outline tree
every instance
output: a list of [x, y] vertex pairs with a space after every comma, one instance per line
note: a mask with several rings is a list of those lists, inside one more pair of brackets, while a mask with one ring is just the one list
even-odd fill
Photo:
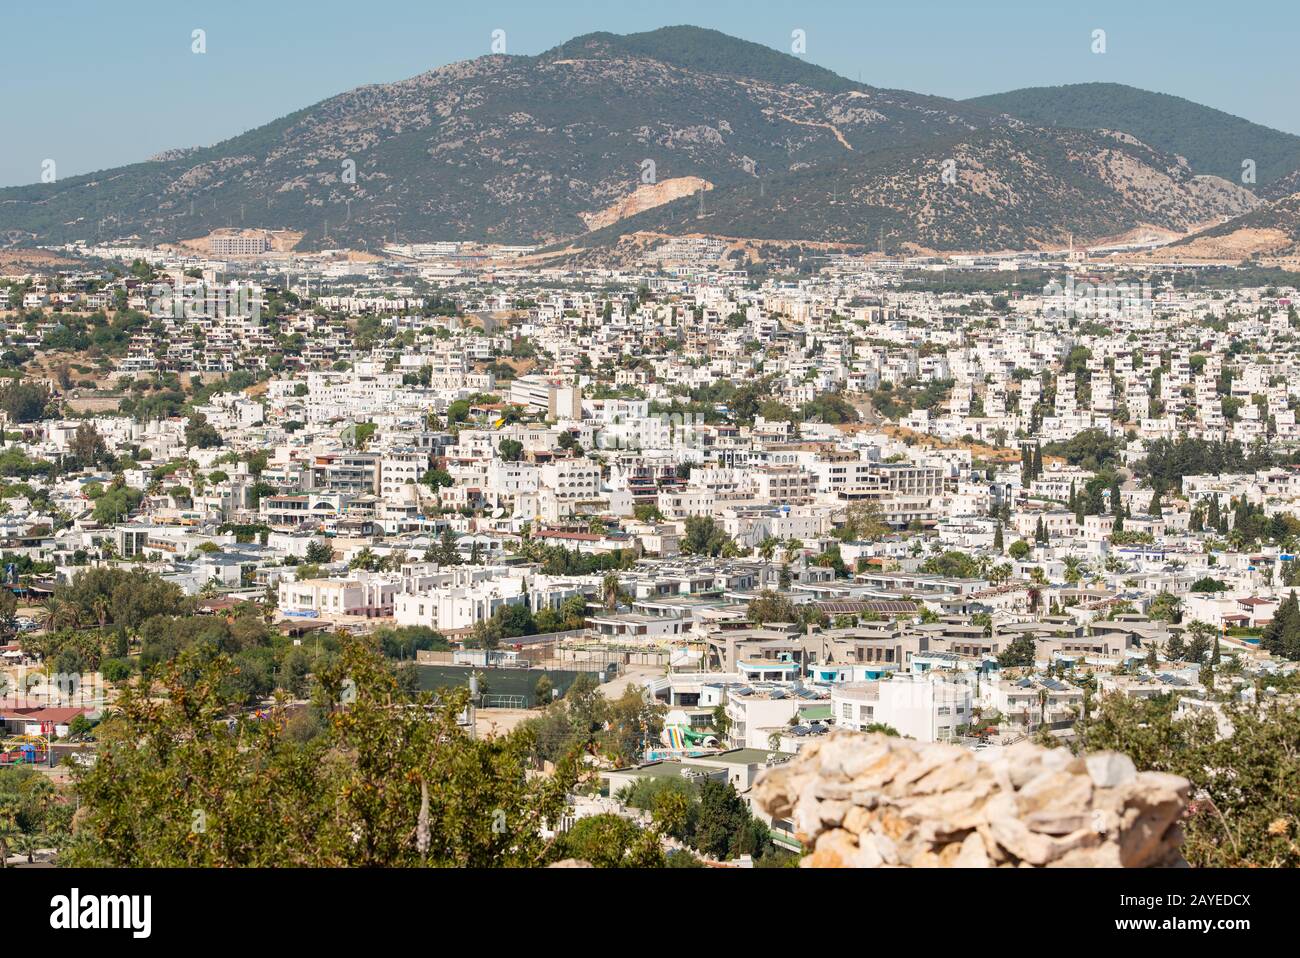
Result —
[[865, 724], [861, 726], [860, 731], [867, 733], [873, 733], [882, 734], [888, 737], [900, 737], [899, 731], [895, 728], [885, 723], [874, 722]]
[[1001, 522], [997, 522], [995, 527], [995, 531], [992, 546], [995, 552], [1002, 554], [1004, 547], [1003, 531]]
[[1025, 634], [1014, 639], [1007, 648], [998, 654], [998, 663], [1002, 668], [1025, 667], [1032, 667], [1035, 661], [1036, 649], [1033, 639]]
[[731, 539], [712, 517], [700, 516], [690, 516], [685, 519], [685, 532], [680, 545], [681, 551], [685, 553], [710, 557], [718, 557], [729, 549], [734, 550], [734, 544]]
[[889, 532], [889, 526], [884, 522], [878, 503], [873, 500], [858, 500], [849, 505], [846, 510], [846, 517], [843, 526], [836, 530], [836, 536], [845, 541], [872, 541], [880, 538]]
[[1190, 661], [1200, 664], [1204, 662], [1207, 656], [1211, 651], [1213, 643], [1217, 637], [1217, 633], [1213, 626], [1201, 621], [1192, 621], [1186, 629], [1192, 638], [1187, 647], [1187, 657]]
[[8, 639], [17, 633], [17, 599], [12, 590], [6, 587], [0, 589], [0, 638]]
[[980, 564], [974, 557], [962, 552], [951, 550], [926, 560], [921, 567], [922, 572], [935, 575], [954, 578], [980, 578]]
[[663, 867], [665, 863], [662, 847], [657, 833], [643, 830], [627, 819], [614, 814], [604, 813], [582, 818], [569, 829], [558, 843], [554, 857], [579, 859], [599, 868], [630, 867]]
[[611, 572], [605, 576], [602, 582], [602, 598], [605, 609], [609, 612], [616, 612], [622, 594], [620, 588], [618, 573]]
[[731, 724], [731, 720], [726, 711], [725, 704], [719, 704], [713, 709], [712, 714], [713, 729], [717, 736], [721, 740], [725, 740], [730, 730]]
[[1185, 837], [1182, 853], [1194, 867], [1300, 867], [1300, 845], [1296, 840], [1295, 795], [1300, 794], [1300, 765], [1295, 758], [1295, 743], [1300, 740], [1300, 711], [1294, 703], [1270, 699], [1258, 705], [1227, 703], [1222, 713], [1231, 734], [1221, 735], [1215, 717], [1198, 710], [1179, 716], [1174, 695], [1142, 700], [1115, 694], [1102, 697], [1098, 707], [1076, 725], [1080, 751], [1115, 750], [1128, 754], [1139, 769], [1166, 772], [1186, 777], [1191, 783], [1193, 802], [1182, 822]]
[[522, 458], [523, 452], [523, 445], [520, 441], [508, 438], [501, 440], [498, 446], [498, 453], [501, 459], [508, 462], [518, 462]]
[[1151, 602], [1148, 613], [1151, 618], [1173, 623], [1181, 622], [1181, 600], [1176, 596], [1166, 591], [1162, 591]]
[[440, 537], [439, 544], [436, 554], [436, 560], [439, 565], [454, 565], [461, 564], [461, 559], [456, 544], [456, 537], [450, 527], [445, 527]]
[[759, 859], [769, 850], [771, 841], [767, 828], [751, 814], [748, 807], [730, 782], [724, 783], [709, 779], [700, 784], [698, 816], [692, 846], [705, 855], [720, 860], [734, 859], [745, 853]]
[[534, 688], [534, 699], [537, 705], [542, 706], [549, 705], [553, 698], [553, 686], [549, 677], [544, 673], [538, 680]]
[[1020, 561], [1027, 559], [1031, 552], [1031, 548], [1028, 543], [1023, 540], [1018, 540], [1012, 543], [1008, 550], [1008, 554], [1010, 557]]
[[797, 620], [798, 614], [793, 604], [789, 599], [770, 590], [763, 590], [758, 596], [750, 601], [747, 607], [747, 619], [757, 625], [762, 625], [771, 622], [791, 623]]
[[90, 423], [81, 423], [69, 444], [69, 454], [78, 466], [86, 468], [111, 460], [105, 441], [94, 425]]
[[158, 676], [124, 689], [114, 712], [100, 724], [96, 764], [73, 768], [74, 786], [81, 805], [77, 840], [64, 856], [69, 865], [88, 867], [267, 866], [434, 866], [463, 868], [538, 865], [548, 860], [553, 848], [540, 834], [543, 823], [559, 821], [567, 806], [566, 794], [584, 778], [576, 752], [562, 757], [553, 775], [541, 779], [524, 776], [534, 742], [529, 729], [507, 736], [471, 738], [456, 723], [467, 697], [466, 690], [413, 694], [403, 691], [393, 670], [366, 639], [344, 637], [338, 660], [321, 668], [316, 705], [325, 719], [321, 732], [303, 743], [282, 734], [279, 721], [250, 720], [226, 691], [232, 661], [220, 655], [203, 662], [187, 652]]
[[358, 552], [348, 563], [348, 569], [359, 569], [367, 571], [377, 571], [380, 561], [378, 557], [369, 547], [365, 547]]
[[333, 547], [327, 542], [316, 540], [312, 540], [308, 545], [304, 557], [305, 562], [313, 564], [322, 564], [332, 562], [334, 557]]
[[196, 413], [188, 420], [185, 430], [185, 441], [188, 446], [203, 449], [221, 446], [223, 441], [220, 433], [216, 428], [209, 424], [204, 414]]
[[1261, 636], [1260, 645], [1262, 649], [1274, 655], [1291, 659], [1300, 659], [1300, 607], [1295, 590], [1291, 590], [1285, 600], [1280, 603], [1271, 621], [1265, 628]]
[[619, 698], [608, 700], [602, 710], [605, 728], [598, 741], [601, 752], [619, 765], [627, 765], [640, 761], [646, 748], [652, 743], [658, 741], [663, 728], [663, 717], [667, 709], [647, 694], [645, 688], [628, 683]]
[[12, 381], [0, 390], [0, 410], [4, 411], [12, 423], [29, 423], [38, 421], [45, 417], [49, 394], [45, 388], [37, 384], [18, 381]]

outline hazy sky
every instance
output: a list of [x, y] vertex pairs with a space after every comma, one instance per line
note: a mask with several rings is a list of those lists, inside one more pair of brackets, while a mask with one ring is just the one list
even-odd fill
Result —
[[[41, 0], [2, 0], [3, 62], [0, 66], [0, 186], [36, 182], [44, 159], [54, 158], [60, 178], [145, 159], [166, 148], [211, 144], [358, 85], [402, 79], [437, 66], [488, 53], [493, 29], [506, 31], [507, 53], [536, 54], [574, 36], [598, 30], [625, 33], [684, 23], [709, 27], [789, 52], [792, 29], [806, 31], [808, 60], [873, 85], [962, 98], [1026, 86], [1109, 80], [1185, 97], [1276, 128], [1300, 134], [1296, 49], [1300, 44], [1300, 5], [1294, 0], [1257, 0], [1251, 3], [1145, 0], [1082, 3], [1051, 0], [934, 0], [768, 3], [758, 0], [448, 3], [437, 0]], [[1093, 29], [1106, 30], [1107, 52], [1099, 56], [1090, 50]], [[194, 29], [206, 31], [206, 54], [191, 52]]]

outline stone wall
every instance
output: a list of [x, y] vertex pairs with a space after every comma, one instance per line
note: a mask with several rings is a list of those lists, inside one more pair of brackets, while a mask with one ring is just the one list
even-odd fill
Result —
[[811, 851], [800, 864], [805, 867], [1042, 867], [1141, 867], [1182, 865], [1180, 819], [1189, 798], [1190, 784], [1180, 776], [1137, 771], [1128, 756], [1108, 751], [1076, 757], [1064, 748], [1048, 749], [1027, 742], [975, 752], [959, 746], [838, 730], [802, 749], [792, 761], [765, 771], [754, 786], [754, 802], [772, 817], [793, 820], [796, 835]]

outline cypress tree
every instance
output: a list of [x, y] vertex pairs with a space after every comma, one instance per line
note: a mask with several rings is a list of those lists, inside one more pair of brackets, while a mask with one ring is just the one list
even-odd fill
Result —
[[1287, 598], [1279, 606], [1268, 626], [1264, 629], [1260, 642], [1261, 648], [1273, 654], [1283, 655], [1287, 637], [1296, 633], [1296, 624], [1300, 622], [1300, 602], [1298, 602], [1296, 593], [1293, 589]]

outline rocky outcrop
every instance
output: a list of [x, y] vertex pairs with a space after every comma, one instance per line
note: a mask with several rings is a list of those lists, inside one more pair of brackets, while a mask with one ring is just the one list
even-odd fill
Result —
[[632, 193], [622, 197], [615, 203], [597, 212], [579, 214], [588, 230], [595, 230], [702, 190], [708, 191], [714, 187], [712, 183], [699, 177], [686, 176], [669, 179], [658, 183], [641, 185]]
[[773, 817], [792, 819], [797, 837], [812, 851], [801, 863], [804, 867], [1044, 867], [1142, 867], [1183, 865], [1179, 820], [1188, 802], [1190, 787], [1185, 779], [1165, 773], [1137, 772], [1129, 757], [1109, 751], [1076, 756], [1064, 749], [1048, 749], [1026, 742], [976, 753], [958, 746], [838, 730], [801, 751], [794, 760], [766, 771], [754, 787], [755, 803]]

